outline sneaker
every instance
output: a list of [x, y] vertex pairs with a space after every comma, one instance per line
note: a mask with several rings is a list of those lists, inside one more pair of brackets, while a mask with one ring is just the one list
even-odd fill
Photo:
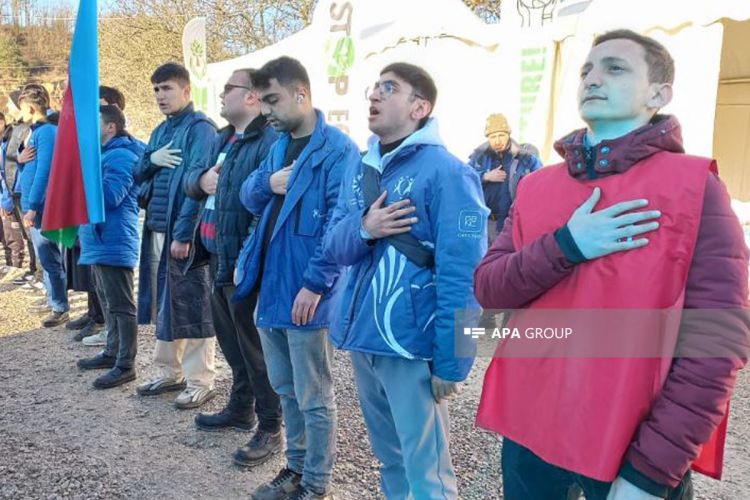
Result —
[[283, 468], [272, 481], [263, 484], [256, 488], [251, 494], [251, 500], [286, 500], [291, 493], [295, 492], [299, 488], [302, 479], [301, 475], [287, 468]]
[[264, 463], [282, 450], [283, 440], [281, 431], [272, 433], [259, 429], [247, 444], [237, 449], [233, 457], [235, 464], [246, 467], [253, 467]]
[[177, 380], [162, 374], [158, 374], [153, 376], [145, 382], [137, 386], [136, 391], [140, 396], [150, 396], [157, 395], [168, 392], [183, 390], [186, 388], [186, 383], [184, 378]]
[[72, 339], [79, 342], [88, 337], [101, 333], [105, 325], [93, 322], [90, 322], [88, 325], [78, 331]]
[[34, 274], [29, 272], [26, 272], [26, 273], [19, 277], [13, 280], [12, 282], [14, 285], [21, 286], [25, 285], [31, 282], [34, 278]]
[[183, 392], [178, 395], [174, 402], [175, 407], [179, 409], [190, 409], [197, 408], [201, 406], [212, 399], [216, 396], [216, 391], [209, 388], [187, 387]]
[[318, 493], [313, 490], [300, 485], [297, 490], [291, 493], [288, 497], [289, 500], [334, 500], [334, 496], [330, 491], [327, 493]]
[[116, 387], [127, 383], [136, 379], [136, 374], [134, 369], [124, 370], [118, 367], [114, 367], [108, 372], [94, 380], [93, 385], [96, 388], [103, 389]]
[[66, 329], [73, 330], [80, 330], [89, 325], [92, 321], [91, 317], [87, 313], [73, 320], [68, 321], [65, 326]]
[[46, 328], [50, 328], [58, 326], [63, 324], [68, 321], [69, 317], [68, 312], [60, 312], [52, 311], [42, 322], [42, 327]]
[[107, 342], [108, 331], [103, 329], [99, 333], [93, 334], [82, 339], [82, 344], [86, 346], [92, 347], [97, 346], [106, 346]]
[[93, 357], [81, 359], [77, 361], [77, 367], [82, 370], [102, 369], [109, 368], [115, 368], [116, 358], [108, 356], [102, 353], [101, 353]]
[[210, 414], [199, 413], [194, 419], [196, 427], [200, 430], [207, 431], [219, 431], [225, 429], [233, 429], [242, 432], [252, 432], [257, 426], [257, 419], [252, 411], [244, 415], [226, 408], [225, 408], [218, 413]]

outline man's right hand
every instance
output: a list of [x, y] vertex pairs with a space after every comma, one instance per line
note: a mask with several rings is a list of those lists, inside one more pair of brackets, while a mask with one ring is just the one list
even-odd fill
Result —
[[617, 252], [629, 250], [645, 246], [650, 241], [646, 238], [633, 239], [634, 237], [655, 230], [659, 227], [659, 223], [653, 220], [661, 217], [661, 212], [657, 210], [635, 212], [634, 210], [646, 207], [649, 201], [643, 199], [632, 200], [621, 202], [599, 211], [592, 211], [602, 195], [600, 188], [596, 187], [591, 195], [573, 214], [567, 224], [572, 237], [584, 257], [590, 260]]
[[416, 209], [408, 199], [402, 200], [385, 207], [383, 205], [387, 196], [387, 191], [384, 191], [373, 203], [364, 217], [362, 221], [362, 226], [373, 239], [379, 239], [402, 233], [406, 233], [410, 231], [412, 225], [418, 222], [417, 217], [405, 217], [409, 214], [413, 213]]
[[177, 168], [182, 162], [181, 154], [181, 149], [170, 149], [173, 141], [170, 142], [150, 155], [150, 161], [153, 165], [164, 168]]
[[35, 148], [32, 146], [27, 146], [17, 157], [18, 162], [24, 164], [34, 160], [35, 156]]
[[271, 175], [269, 181], [272, 192], [276, 194], [282, 195], [286, 195], [288, 182], [293, 168], [293, 164], [283, 168]]
[[501, 168], [499, 167], [485, 172], [482, 178], [483, 181], [486, 182], [500, 183], [505, 181], [507, 177], [507, 173]]
[[209, 195], [213, 195], [216, 193], [220, 171], [221, 169], [221, 164], [217, 164], [204, 173], [201, 177], [199, 183], [200, 187], [202, 191]]

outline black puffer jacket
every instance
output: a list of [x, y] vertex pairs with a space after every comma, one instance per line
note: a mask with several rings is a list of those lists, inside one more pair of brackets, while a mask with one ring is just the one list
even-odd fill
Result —
[[[234, 267], [243, 242], [253, 227], [253, 216], [242, 205], [239, 198], [240, 188], [243, 182], [260, 164], [267, 155], [277, 138], [277, 134], [266, 122], [265, 118], [259, 116], [247, 128], [240, 139], [232, 145], [226, 155], [219, 177], [215, 202], [216, 238], [218, 253], [218, 265], [214, 279], [214, 286], [226, 286], [232, 284]], [[209, 168], [188, 172], [184, 180], [185, 194], [196, 200], [204, 201], [208, 196], [200, 187], [200, 178]], [[212, 165], [216, 164], [218, 157], [231, 137], [236, 133], [234, 127], [228, 126], [220, 131], [212, 149]]]

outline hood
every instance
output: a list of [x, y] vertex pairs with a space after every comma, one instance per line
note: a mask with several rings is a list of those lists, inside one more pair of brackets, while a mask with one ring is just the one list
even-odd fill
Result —
[[124, 148], [129, 150], [140, 157], [143, 153], [145, 149], [145, 144], [129, 135], [121, 135], [113, 138], [102, 147], [102, 152], [103, 152], [119, 148]]
[[[603, 175], [626, 172], [633, 165], [654, 154], [665, 151], [667, 152], [684, 153], [682, 142], [681, 127], [677, 119], [670, 115], [655, 115], [650, 123], [616, 139], [603, 141], [591, 148], [594, 153], [594, 168], [599, 175]], [[571, 175], [575, 177], [586, 177], [585, 152], [586, 147], [584, 141], [587, 129], [580, 129], [569, 134], [555, 143], [554, 148], [563, 158]]]
[[366, 164], [382, 172], [391, 160], [397, 156], [406, 149], [422, 145], [432, 145], [445, 146], [441, 138], [440, 139], [438, 124], [436, 118], [429, 118], [425, 125], [408, 136], [401, 145], [381, 158], [379, 144], [379, 138], [373, 134], [368, 141], [368, 150], [362, 161]]

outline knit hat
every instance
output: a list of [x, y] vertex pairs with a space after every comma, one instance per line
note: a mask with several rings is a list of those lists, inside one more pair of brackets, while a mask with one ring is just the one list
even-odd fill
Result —
[[488, 115], [485, 128], [485, 136], [488, 136], [494, 133], [501, 132], [511, 133], [511, 129], [505, 116], [499, 113]]

